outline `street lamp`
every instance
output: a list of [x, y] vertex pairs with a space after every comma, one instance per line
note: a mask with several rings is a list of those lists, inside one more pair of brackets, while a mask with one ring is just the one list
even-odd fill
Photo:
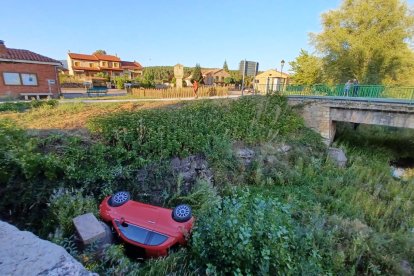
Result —
[[[282, 58], [281, 62], [281, 66], [280, 79], [280, 83], [283, 84], [284, 84], [282, 76], [283, 69], [285, 62]], [[283, 90], [283, 85], [282, 88]]]

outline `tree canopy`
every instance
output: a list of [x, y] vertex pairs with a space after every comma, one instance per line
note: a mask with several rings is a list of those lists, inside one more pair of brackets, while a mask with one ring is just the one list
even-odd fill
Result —
[[228, 67], [227, 62], [225, 59], [223, 66], [224, 71], [229, 72], [229, 68]]
[[340, 8], [326, 12], [322, 16], [323, 31], [318, 34], [311, 34], [311, 39], [318, 52], [322, 56], [323, 66], [329, 81], [334, 82], [344, 82], [348, 79], [357, 78], [360, 82], [374, 84], [390, 82], [396, 82], [407, 77], [407, 72], [412, 70], [414, 61], [413, 52], [409, 45], [413, 35], [414, 25], [414, 18], [406, 3], [400, 0], [344, 0]]
[[292, 81], [296, 84], [309, 85], [322, 82], [322, 60], [316, 56], [309, 54], [306, 50], [301, 49], [300, 55], [296, 59], [295, 61], [290, 62], [291, 70], [293, 73], [292, 77]]
[[192, 80], [198, 80], [196, 81], [201, 82], [202, 78], [202, 74], [200, 65], [198, 64], [197, 63], [193, 71], [192, 72]]
[[93, 54], [102, 54], [106, 55], [108, 53], [104, 50], [100, 49], [98, 51], [97, 49], [94, 53], [93, 51]]

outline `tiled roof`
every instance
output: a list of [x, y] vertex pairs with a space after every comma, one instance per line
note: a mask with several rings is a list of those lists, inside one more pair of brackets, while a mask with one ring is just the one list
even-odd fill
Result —
[[125, 61], [121, 61], [121, 64], [122, 68], [131, 69], [142, 69], [142, 67], [138, 62], [134, 61], [135, 62]]
[[87, 67], [73, 66], [73, 68], [72, 66], [73, 70], [83, 70], [96, 71], [100, 71], [100, 69], [96, 67]]
[[105, 70], [110, 71], [123, 71], [123, 70], [122, 68], [118, 68], [112, 67], [111, 68], [107, 67], [99, 67], [100, 70], [105, 71]]
[[81, 54], [73, 53], [68, 53], [68, 54], [72, 59], [85, 60], [91, 60], [98, 61], [98, 58], [96, 56], [92, 55]]
[[28, 50], [20, 49], [7, 48], [6, 47], [5, 52], [0, 52], [0, 59], [15, 60], [24, 60], [30, 62], [30, 61], [39, 62], [44, 62], [61, 64], [60, 62], [54, 59], [35, 53]]
[[93, 55], [98, 59], [100, 60], [109, 61], [121, 61], [120, 58], [119, 58], [115, 56], [110, 55], [98, 54]]

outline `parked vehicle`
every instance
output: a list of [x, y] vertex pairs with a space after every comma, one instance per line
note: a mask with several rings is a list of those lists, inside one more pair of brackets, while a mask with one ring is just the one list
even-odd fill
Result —
[[175, 245], [186, 245], [186, 238], [189, 234], [193, 225], [194, 218], [192, 216], [192, 212], [191, 207], [185, 204], [179, 205], [172, 210], [143, 203], [131, 200], [129, 192], [121, 191], [111, 196], [106, 197], [100, 205], [100, 216], [106, 222], [112, 225], [119, 237], [125, 242], [139, 247], [144, 249], [147, 257], [155, 257], [168, 255], [169, 249]]

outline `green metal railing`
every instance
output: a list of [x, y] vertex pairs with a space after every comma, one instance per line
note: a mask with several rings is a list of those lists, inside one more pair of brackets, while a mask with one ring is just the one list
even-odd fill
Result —
[[273, 85], [261, 85], [255, 84], [255, 92], [260, 94], [273, 93], [279, 93], [288, 96], [326, 96], [335, 97], [352, 98], [383, 99], [397, 100], [409, 103], [414, 105], [414, 87], [393, 86], [375, 85], [362, 85], [352, 86], [348, 89], [346, 89], [344, 84], [329, 86], [325, 84], [305, 85], [285, 85], [281, 84]]

